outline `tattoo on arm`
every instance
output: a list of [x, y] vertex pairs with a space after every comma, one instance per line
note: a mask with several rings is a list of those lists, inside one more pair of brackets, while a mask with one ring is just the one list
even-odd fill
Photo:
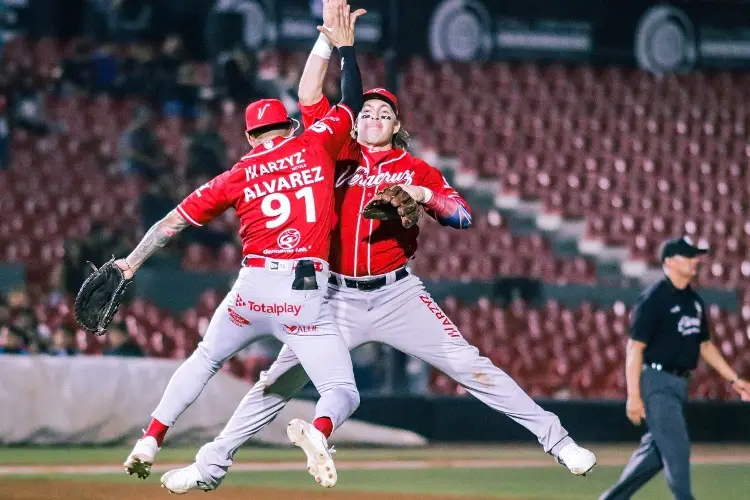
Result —
[[144, 236], [142, 240], [126, 259], [126, 261], [134, 270], [140, 267], [157, 249], [165, 246], [175, 235], [189, 225], [176, 210], [172, 210], [167, 216], [152, 226]]

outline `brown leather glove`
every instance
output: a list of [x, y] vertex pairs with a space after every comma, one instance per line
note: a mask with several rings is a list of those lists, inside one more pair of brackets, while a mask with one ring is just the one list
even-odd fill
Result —
[[398, 185], [393, 185], [385, 188], [375, 195], [366, 205], [363, 210], [362, 215], [367, 219], [387, 220], [400, 219], [403, 227], [408, 229], [416, 225], [422, 212], [420, 204], [414, 200], [411, 196]]

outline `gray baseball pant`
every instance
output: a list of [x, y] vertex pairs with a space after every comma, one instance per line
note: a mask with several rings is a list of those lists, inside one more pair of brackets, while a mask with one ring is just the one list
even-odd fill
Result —
[[[478, 399], [497, 411], [503, 413], [533, 433], [546, 451], [556, 457], [561, 449], [572, 441], [556, 415], [541, 408], [503, 371], [496, 367], [473, 346], [462, 337], [455, 326], [432, 299], [420, 280], [412, 274], [394, 283], [391, 274], [388, 285], [374, 291], [366, 291], [330, 285], [328, 296], [336, 322], [350, 350], [370, 341], [381, 342], [424, 361], [456, 380]], [[289, 399], [309, 381], [292, 350], [284, 346], [276, 360], [244, 398], [225, 428], [215, 440], [203, 446], [197, 456], [197, 464], [205, 482], [218, 487], [232, 463], [235, 451], [252, 436], [273, 420]]]

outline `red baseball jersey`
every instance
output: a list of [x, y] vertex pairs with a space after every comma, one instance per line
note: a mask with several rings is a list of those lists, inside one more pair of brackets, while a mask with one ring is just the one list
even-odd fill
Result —
[[254, 254], [283, 259], [314, 257], [328, 261], [334, 210], [333, 188], [335, 159], [343, 146], [351, 137], [353, 122], [352, 112], [346, 106], [337, 105], [313, 126], [308, 128], [299, 137], [275, 138], [253, 149], [231, 168], [197, 189], [178, 205], [177, 210], [188, 222], [196, 226], [205, 224], [231, 207], [235, 209], [240, 220], [240, 231], [244, 255]]
[[[395, 148], [385, 152], [371, 152], [351, 138], [343, 147], [336, 163], [335, 192], [336, 213], [331, 244], [330, 265], [333, 272], [355, 277], [385, 274], [404, 266], [417, 250], [418, 225], [406, 230], [399, 220], [379, 221], [362, 217], [362, 210], [375, 193], [391, 184], [408, 184], [426, 187], [433, 191], [453, 198], [468, 210], [468, 205], [458, 192], [449, 185], [440, 171], [403, 150]], [[329, 111], [331, 105], [325, 96], [317, 103], [310, 106], [300, 105], [304, 127], [311, 127]]]

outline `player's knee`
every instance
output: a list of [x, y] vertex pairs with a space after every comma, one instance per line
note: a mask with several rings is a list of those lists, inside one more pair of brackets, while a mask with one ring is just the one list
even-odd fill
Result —
[[198, 357], [211, 374], [215, 374], [223, 365], [223, 360], [218, 360], [216, 356], [211, 353], [210, 349], [206, 347], [203, 343], [200, 343], [197, 348], [193, 355]]
[[352, 386], [351, 388], [347, 388], [347, 392], [351, 395], [350, 396], [351, 405], [353, 409], [352, 411], [356, 410], [359, 406], [361, 401], [360, 394], [356, 386]]
[[331, 390], [335, 392], [336, 396], [347, 402], [347, 406], [350, 408], [350, 412], [353, 412], [360, 404], [360, 394], [355, 384], [342, 384], [331, 388]]

